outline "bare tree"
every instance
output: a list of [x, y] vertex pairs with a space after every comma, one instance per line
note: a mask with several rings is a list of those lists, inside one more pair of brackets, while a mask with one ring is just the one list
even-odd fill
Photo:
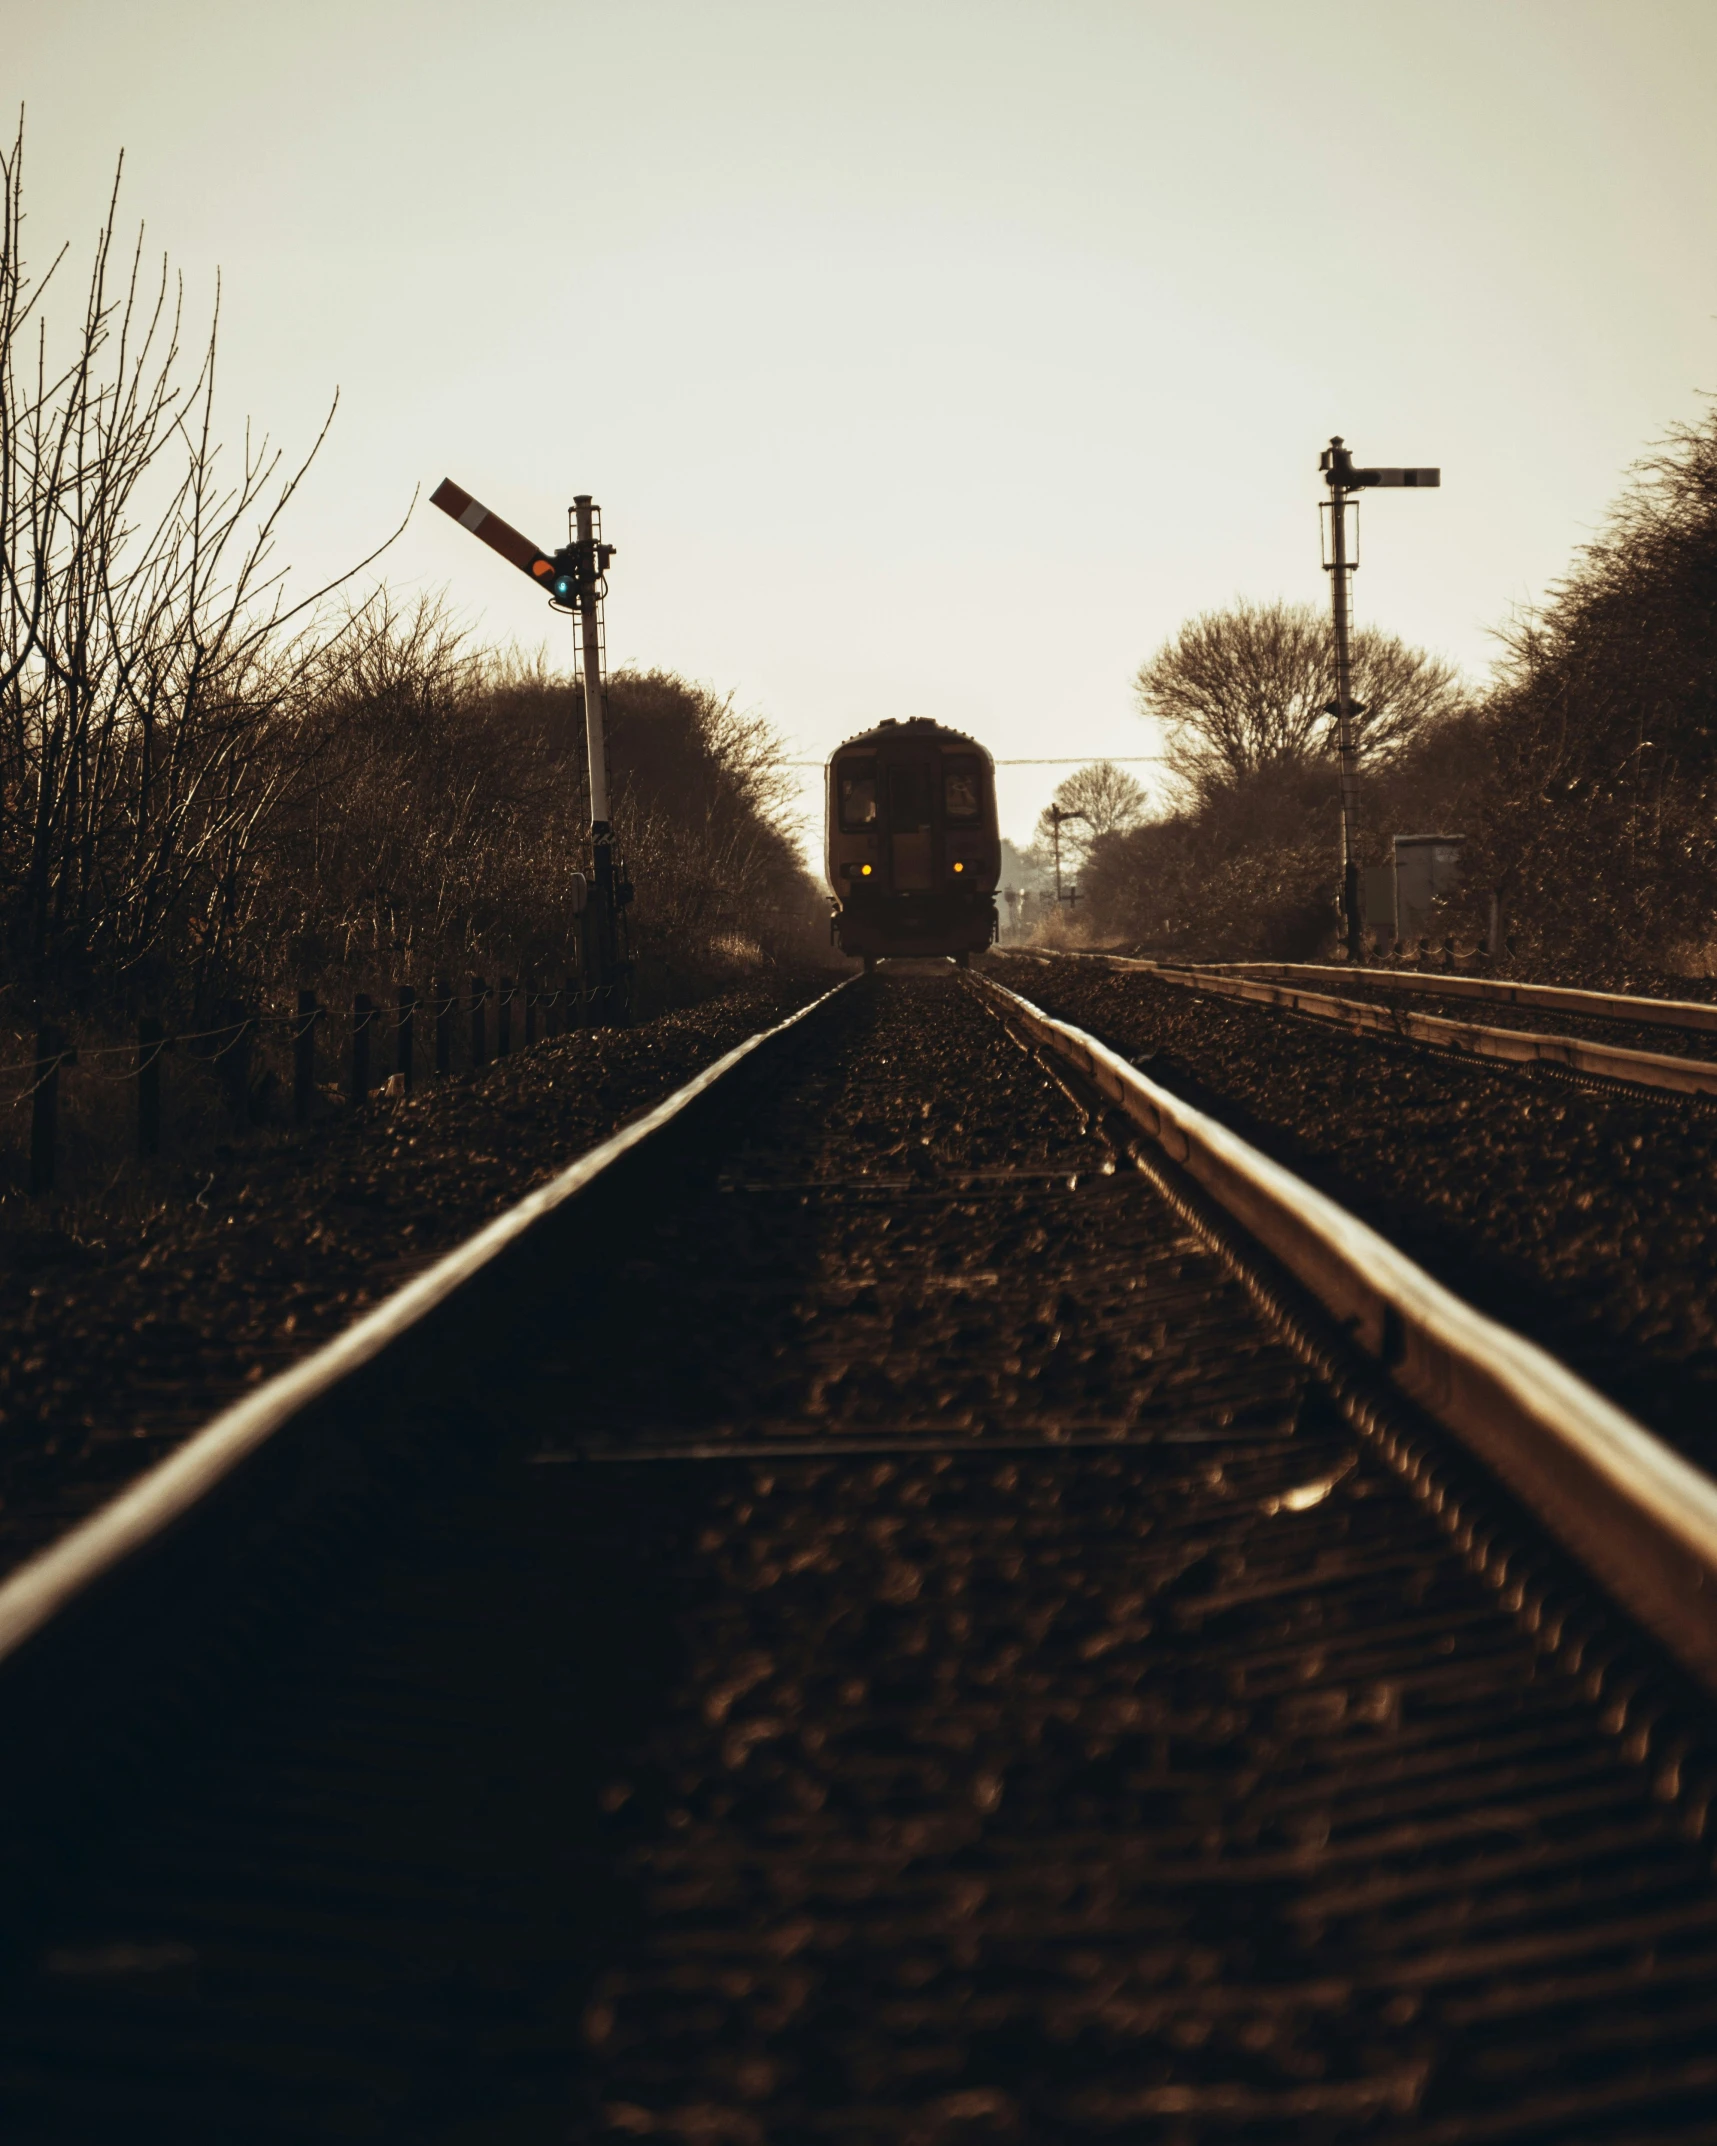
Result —
[[290, 605], [271, 559], [279, 523], [327, 432], [295, 471], [268, 442], [250, 438], [229, 475], [213, 432], [218, 295], [200, 354], [185, 354], [182, 289], [164, 263], [146, 276], [141, 231], [128, 263], [116, 263], [117, 175], [77, 326], [61, 347], [50, 337], [42, 306], [65, 252], [35, 281], [23, 260], [22, 120], [10, 152], [0, 152], [0, 909], [11, 973], [35, 995], [152, 964], [173, 964], [206, 991], [242, 929], [258, 837], [293, 774], [289, 717], [325, 658], [307, 623], [321, 595]]
[[[1083, 817], [1067, 823], [1062, 834], [1063, 854], [1077, 866], [1083, 864], [1094, 841], [1102, 836], [1123, 832], [1143, 822], [1148, 799], [1142, 784], [1115, 763], [1106, 760], [1086, 764], [1064, 779], [1055, 790], [1053, 803], [1065, 814], [1077, 812]], [[1034, 860], [1042, 865], [1053, 837], [1051, 813], [1046, 807], [1036, 823], [1033, 846]]]
[[[1302, 768], [1328, 750], [1328, 705], [1335, 692], [1333, 635], [1329, 620], [1308, 604], [1253, 604], [1243, 599], [1224, 611], [1206, 613], [1190, 621], [1139, 670], [1135, 689], [1141, 712], [1162, 722], [1169, 772], [1189, 799], [1208, 799], [1260, 777], [1280, 777]], [[1360, 752], [1373, 762], [1386, 758], [1429, 722], [1460, 707], [1463, 691], [1453, 667], [1386, 634], [1367, 629], [1354, 640], [1354, 691], [1364, 710], [1359, 721]]]

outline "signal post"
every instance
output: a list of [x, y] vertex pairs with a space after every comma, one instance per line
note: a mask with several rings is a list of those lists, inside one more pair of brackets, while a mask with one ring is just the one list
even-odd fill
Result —
[[450, 480], [444, 480], [430, 500], [544, 589], [553, 607], [580, 620], [580, 667], [587, 746], [593, 871], [588, 903], [581, 918], [584, 981], [594, 1021], [622, 1023], [629, 1012], [631, 965], [627, 954], [624, 915], [634, 892], [616, 858], [610, 811], [603, 703], [605, 656], [602, 604], [606, 593], [606, 570], [617, 548], [602, 541], [599, 510], [590, 495], [577, 495], [569, 517], [568, 544], [549, 555]]
[[1067, 894], [1063, 894], [1061, 863], [1061, 828], [1066, 821], [1079, 820], [1089, 824], [1089, 815], [1079, 810], [1066, 810], [1053, 800], [1048, 809], [1052, 830], [1054, 870], [1055, 899], [1058, 905], [1077, 901], [1079, 897], [1076, 888]]
[[600, 514], [590, 495], [575, 495], [570, 546], [576, 560], [571, 604], [557, 598], [557, 608], [576, 608], [580, 619], [583, 695], [589, 757], [593, 888], [584, 936], [599, 990], [607, 991], [610, 1001], [630, 995], [621, 988], [627, 965], [624, 958], [622, 912], [633, 891], [617, 870], [608, 796], [603, 697], [605, 656], [601, 602], [606, 590], [606, 566], [615, 549], [600, 541]]
[[1364, 958], [1358, 854], [1357, 720], [1367, 710], [1353, 698], [1351, 688], [1351, 575], [1358, 565], [1357, 541], [1349, 546], [1349, 505], [1353, 512], [1353, 536], [1357, 539], [1357, 491], [1375, 488], [1439, 488], [1439, 468], [1356, 468], [1340, 436], [1334, 436], [1319, 460], [1331, 494], [1322, 511], [1327, 518], [1323, 565], [1330, 574], [1336, 667], [1336, 697], [1325, 709], [1336, 721], [1340, 775], [1342, 896], [1341, 903], [1348, 959], [1356, 964]]

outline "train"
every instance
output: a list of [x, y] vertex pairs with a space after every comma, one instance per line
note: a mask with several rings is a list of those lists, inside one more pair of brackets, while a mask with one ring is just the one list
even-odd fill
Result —
[[826, 871], [834, 897], [830, 936], [869, 971], [879, 959], [914, 955], [951, 957], [962, 967], [997, 937], [996, 892], [1001, 866], [993, 758], [975, 739], [925, 718], [887, 719], [841, 744], [827, 766]]

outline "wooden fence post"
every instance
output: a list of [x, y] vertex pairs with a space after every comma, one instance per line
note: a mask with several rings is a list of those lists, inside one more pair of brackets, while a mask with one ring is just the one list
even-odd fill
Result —
[[38, 1026], [32, 1109], [29, 1187], [31, 1195], [40, 1196], [52, 1191], [55, 1184], [59, 1071], [61, 1063], [66, 1060], [64, 1031], [45, 1021]]
[[471, 1064], [474, 1071], [487, 1063], [484, 1012], [484, 1003], [487, 996], [487, 987], [482, 977], [472, 977], [471, 982]]
[[293, 1112], [295, 1125], [304, 1126], [310, 1122], [314, 1111], [315, 1089], [315, 1031], [321, 1010], [314, 992], [301, 989], [298, 994], [298, 1015], [293, 1037]]
[[401, 984], [398, 989], [397, 1034], [397, 1049], [396, 1068], [408, 1093], [412, 1087], [414, 1070], [414, 1021], [417, 996], [415, 989], [408, 984]]
[[374, 1012], [373, 1002], [367, 994], [358, 993], [354, 996], [351, 1073], [351, 1102], [359, 1106], [365, 1101], [370, 1083], [370, 1029]]
[[496, 1040], [497, 1058], [510, 1055], [512, 1035], [512, 1004], [515, 993], [515, 987], [512, 979], [502, 975], [499, 980], [497, 999]]
[[450, 980], [442, 977], [433, 986], [435, 1001], [435, 1070], [438, 1075], [450, 1074], [452, 1062], [452, 1017], [455, 1001], [454, 991]]
[[137, 1151], [141, 1160], [159, 1156], [161, 1141], [161, 1059], [165, 1046], [165, 1030], [159, 1019], [143, 1016], [137, 1023]]
[[527, 978], [524, 984], [524, 1044], [527, 1049], [532, 1047], [537, 1039], [538, 997]]
[[569, 1033], [582, 1023], [582, 1012], [579, 996], [579, 977], [569, 970], [565, 979], [563, 1009], [563, 1033]]

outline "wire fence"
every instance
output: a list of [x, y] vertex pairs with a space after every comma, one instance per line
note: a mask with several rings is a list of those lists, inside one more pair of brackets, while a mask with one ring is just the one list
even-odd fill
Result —
[[568, 973], [563, 985], [548, 989], [527, 979], [471, 977], [463, 988], [441, 978], [424, 994], [408, 983], [395, 986], [390, 1004], [355, 991], [348, 1008], [324, 1005], [311, 990], [300, 991], [295, 1011], [234, 1010], [233, 1017], [208, 1026], [171, 1032], [155, 1017], [139, 1017], [133, 1041], [110, 1043], [75, 1043], [61, 1025], [43, 1019], [36, 1028], [34, 1055], [20, 1064], [0, 1065], [0, 1099], [9, 1110], [30, 1109], [28, 1192], [37, 1197], [54, 1191], [59, 1170], [61, 1078], [74, 1071], [79, 1081], [135, 1088], [135, 1153], [145, 1161], [162, 1154], [162, 1062], [181, 1052], [205, 1069], [236, 1059], [242, 1073], [258, 1040], [271, 1035], [290, 1048], [292, 1122], [302, 1127], [315, 1116], [323, 1071], [343, 1075], [347, 1101], [360, 1105], [379, 1082], [395, 1095], [408, 1094], [423, 1074], [449, 1075], [458, 1059], [472, 1070], [597, 1018], [596, 993], [584, 986], [581, 973]]

